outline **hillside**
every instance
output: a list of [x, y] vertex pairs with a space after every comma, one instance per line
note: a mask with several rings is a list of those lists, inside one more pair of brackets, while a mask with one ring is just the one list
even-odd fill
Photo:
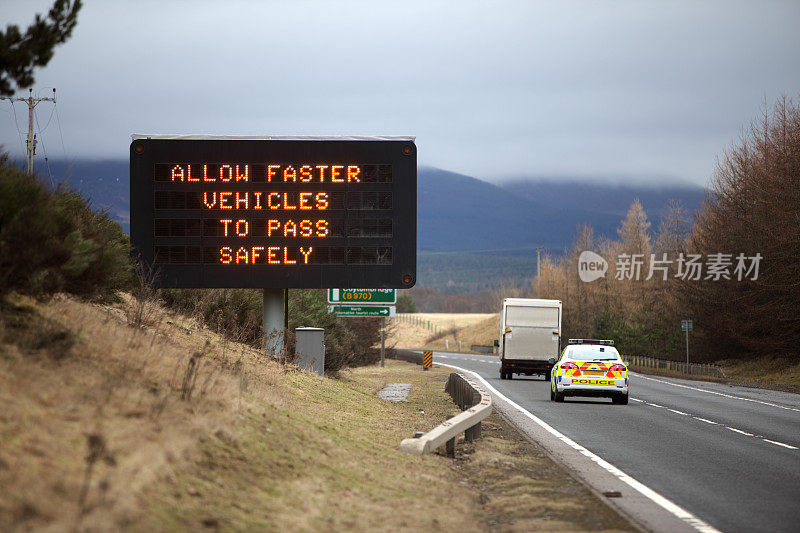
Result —
[[[705, 195], [705, 189], [691, 184], [675, 185], [656, 184], [650, 187], [615, 183], [607, 183], [567, 178], [563, 179], [524, 179], [512, 180], [499, 184], [503, 189], [519, 197], [535, 200], [546, 204], [561, 205], [567, 202], [574, 208], [585, 213], [598, 234], [614, 237], [619, 220], [624, 218], [632, 202], [638, 198], [652, 221], [658, 221], [665, 215], [669, 200], [677, 200], [686, 208], [688, 216], [699, 209]], [[613, 217], [615, 221], [612, 227], [605, 227], [596, 222], [595, 213], [601, 213]]]
[[[534, 198], [526, 198], [484, 181], [438, 169], [422, 168], [419, 177], [419, 236], [418, 247], [421, 252], [501, 252], [505, 251], [516, 252], [541, 246], [555, 249], [560, 248], [569, 241], [576, 225], [588, 220], [585, 213], [572, 209], [568, 203], [544, 203]], [[609, 216], [600, 215], [596, 221], [605, 226], [618, 221]]]

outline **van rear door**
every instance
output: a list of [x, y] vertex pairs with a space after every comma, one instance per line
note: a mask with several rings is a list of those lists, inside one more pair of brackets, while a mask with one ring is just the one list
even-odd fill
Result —
[[511, 332], [505, 334], [505, 341], [504, 358], [509, 359], [521, 359], [546, 360], [552, 357], [557, 357], [558, 352], [559, 336], [557, 332], [559, 328], [559, 308], [552, 307], [507, 306], [506, 311], [506, 328], [510, 328]]

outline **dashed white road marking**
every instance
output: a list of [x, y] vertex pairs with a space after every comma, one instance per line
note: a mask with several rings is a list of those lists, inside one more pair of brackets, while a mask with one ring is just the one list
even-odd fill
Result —
[[754, 436], [754, 434], [735, 428], [728, 426], [723, 426], [727, 429], [747, 436]]
[[645, 376], [640, 374], [636, 374], [637, 379], [643, 379], [666, 384], [677, 387], [689, 389], [723, 397], [756, 403], [769, 406], [797, 412], [800, 412], [800, 409], [755, 399], [736, 396], [715, 391], [712, 391], [696, 387], [675, 383], [668, 381]]
[[675, 409], [668, 408], [667, 410], [680, 415], [688, 416], [688, 413], [683, 412]]
[[720, 533], [717, 529], [676, 504], [625, 473], [615, 466], [595, 454], [558, 431], [498, 391], [477, 373], [457, 366], [444, 363], [440, 364], [472, 375], [482, 382], [485, 387], [494, 395], [500, 398], [555, 437], [588, 458], [623, 482], [698, 531], [705, 533]]
[[762, 435], [758, 435], [714, 421], [674, 409], [669, 408], [656, 404], [642, 400], [631, 398], [631, 400], [655, 407], [664, 409], [682, 416], [688, 416], [696, 420], [709, 424], [722, 426], [729, 430], [746, 436], [758, 438], [764, 441], [791, 449], [798, 449], [798, 447], [764, 438]]
[[710, 424], [714, 425], [718, 425], [718, 423], [701, 417], [693, 416], [694, 419]]
[[794, 446], [779, 442], [764, 438], [762, 439], [764, 441], [780, 446], [791, 449], [797, 450], [799, 448]]

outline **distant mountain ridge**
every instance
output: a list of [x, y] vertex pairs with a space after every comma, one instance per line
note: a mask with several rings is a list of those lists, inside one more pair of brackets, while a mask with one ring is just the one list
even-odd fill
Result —
[[526, 250], [530, 253], [538, 247], [557, 253], [569, 246], [575, 237], [577, 226], [586, 223], [592, 226], [597, 236], [616, 238], [616, 230], [634, 200], [639, 198], [656, 229], [671, 198], [680, 201], [690, 215], [701, 206], [706, 190], [700, 186], [684, 185], [651, 188], [640, 186], [571, 181], [512, 180], [498, 185], [435, 168], [422, 168], [419, 173], [420, 227], [418, 247], [421, 252], [469, 252], [476, 253], [494, 251], [502, 255], [520, 255]]
[[689, 184], [658, 184], [654, 186], [614, 183], [602, 183], [595, 181], [583, 181], [575, 178], [553, 179], [530, 178], [505, 181], [499, 185], [506, 190], [543, 203], [558, 203], [568, 199], [571, 207], [609, 214], [623, 219], [634, 199], [639, 199], [651, 220], [658, 220], [665, 215], [669, 200], [677, 200], [686, 208], [689, 215], [700, 207], [705, 196], [706, 188]]

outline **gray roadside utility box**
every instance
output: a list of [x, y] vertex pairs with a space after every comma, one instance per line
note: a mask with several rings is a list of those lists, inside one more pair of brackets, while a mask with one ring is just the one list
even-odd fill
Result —
[[323, 375], [324, 373], [325, 354], [324, 335], [324, 329], [320, 328], [306, 327], [298, 327], [296, 330], [296, 344], [295, 351], [297, 364], [300, 368]]

